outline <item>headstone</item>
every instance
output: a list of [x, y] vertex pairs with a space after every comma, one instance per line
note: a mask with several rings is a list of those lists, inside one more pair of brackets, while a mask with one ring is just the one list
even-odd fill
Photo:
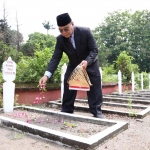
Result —
[[10, 56], [8, 59], [8, 60], [3, 63], [2, 67], [2, 71], [3, 79], [6, 81], [3, 84], [3, 108], [4, 112], [11, 112], [13, 111], [14, 103], [14, 98], [15, 88], [15, 84], [11, 81], [14, 81], [16, 76], [16, 63], [13, 61], [12, 60]]
[[7, 61], [4, 62], [2, 66], [2, 67], [3, 72], [2, 70], [3, 79], [7, 82], [12, 81], [14, 81], [16, 77], [16, 63], [13, 61], [12, 60], [10, 56], [7, 60]]
[[143, 73], [141, 73], [141, 89], [142, 91], [144, 86], [143, 83]]
[[134, 77], [134, 73], [133, 71], [131, 76], [132, 82], [132, 92], [134, 92], [135, 81]]
[[150, 74], [148, 75], [149, 79], [149, 91], [150, 89]]
[[122, 75], [120, 69], [118, 72], [118, 93], [121, 94], [122, 94]]

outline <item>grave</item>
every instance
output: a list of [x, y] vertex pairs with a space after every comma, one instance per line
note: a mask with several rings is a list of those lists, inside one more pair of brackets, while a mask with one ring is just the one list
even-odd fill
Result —
[[146, 98], [150, 99], [150, 90], [140, 90], [133, 92], [128, 92], [130, 91], [126, 92], [122, 93], [123, 94], [118, 94], [117, 92], [113, 92], [112, 94], [109, 95], [121, 96], [125, 97], [123, 96], [137, 97]]
[[[41, 116], [44, 115], [55, 117], [57, 116], [58, 117], [71, 120], [70, 121], [70, 122], [75, 121], [79, 124], [80, 122], [84, 124], [88, 123], [92, 125], [93, 126], [97, 125], [98, 126], [102, 126], [106, 127], [102, 130], [88, 137], [84, 137], [71, 134], [61, 131], [51, 129], [47, 127], [43, 127], [42, 125], [36, 125], [28, 122], [24, 120], [20, 120], [21, 118], [20, 117], [12, 119], [12, 116], [18, 116], [17, 114], [9, 113], [3, 113], [3, 111], [1, 108], [0, 119], [0, 123], [4, 125], [4, 126], [11, 127], [15, 128], [24, 132], [28, 132], [35, 135], [38, 135], [44, 138], [48, 139], [57, 143], [58, 142], [63, 144], [66, 145], [72, 146], [79, 149], [93, 149], [104, 142], [105, 141], [113, 137], [119, 133], [127, 129], [128, 127], [128, 123], [126, 122], [117, 121], [105, 119], [101, 119], [92, 117], [78, 115], [52, 111], [51, 110], [47, 110], [36, 108], [24, 106], [25, 107], [17, 106], [19, 107], [14, 107], [14, 111], [20, 111], [20, 114], [25, 117], [27, 115], [23, 115], [23, 114], [31, 112], [37, 115], [37, 114]], [[80, 126], [85, 128], [85, 126]]]
[[[136, 116], [138, 118], [142, 118], [146, 116], [150, 111], [150, 107], [146, 106], [134, 105], [132, 103], [132, 107], [131, 109], [131, 105], [127, 104], [117, 103], [103, 102], [102, 109], [103, 113], [112, 114], [124, 115], [129, 116]], [[90, 112], [90, 110], [88, 104], [87, 106], [88, 102], [87, 100], [77, 99], [75, 101], [75, 106], [74, 104], [75, 110], [79, 111]], [[56, 107], [56, 106], [60, 108], [61, 108], [61, 101], [59, 100], [54, 100], [56, 101], [51, 101], [47, 103], [48, 107]], [[138, 110], [138, 109], [140, 110], [135, 112], [134, 109]], [[128, 111], [124, 109], [129, 109]], [[109, 108], [107, 107], [108, 105], [109, 107]], [[79, 104], [76, 103], [81, 103]], [[114, 110], [113, 108], [114, 106]], [[123, 111], [122, 109], [123, 107]], [[84, 105], [85, 104], [87, 105]]]
[[146, 106], [150, 106], [150, 100], [132, 98], [128, 98], [120, 97], [115, 96], [115, 97], [108, 96], [104, 96], [103, 99], [104, 102], [110, 102], [123, 103], [128, 104], [129, 101], [132, 101], [132, 104], [136, 104], [141, 105], [141, 104]]
[[150, 101], [150, 100], [149, 96], [148, 98], [146, 94], [146, 96], [142, 96], [127, 94], [123, 94], [119, 95], [113, 94], [107, 94], [103, 95], [103, 98], [108, 98], [106, 97], [113, 98], [125, 98], [134, 100], [138, 99], [136, 100], [143, 100]]

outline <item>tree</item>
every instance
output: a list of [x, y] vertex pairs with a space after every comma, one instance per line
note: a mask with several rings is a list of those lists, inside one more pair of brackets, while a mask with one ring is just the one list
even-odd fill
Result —
[[150, 72], [150, 44], [149, 40], [150, 36], [150, 12], [148, 10], [145, 10], [141, 11], [136, 11], [132, 16], [132, 21], [131, 23], [132, 29], [131, 29], [128, 31], [132, 34], [131, 35], [129, 40], [131, 44], [131, 50], [132, 48], [131, 54], [135, 59], [134, 58], [134, 63], [138, 64], [140, 68], [141, 72], [142, 71]]
[[9, 45], [9, 46], [5, 43], [2, 41], [0, 41], [0, 66], [2, 66], [2, 63], [7, 60], [10, 55], [12, 59], [12, 60], [16, 62], [17, 63], [22, 55], [24, 55], [20, 52], [17, 52], [16, 48], [14, 48], [14, 47]]
[[132, 62], [134, 58], [131, 56], [129, 56], [129, 53], [125, 51], [122, 51], [119, 55], [116, 61], [115, 60], [117, 71], [119, 71], [119, 69], [124, 77], [125, 75], [126, 81], [130, 81], [131, 80], [131, 76], [132, 72], [138, 72], [139, 70], [138, 65], [134, 64], [132, 64]]
[[54, 26], [49, 23], [49, 21], [46, 22], [46, 21], [43, 23], [42, 23], [44, 27], [47, 31], [47, 33], [48, 35], [48, 31], [51, 29], [55, 29]]
[[16, 48], [16, 50], [17, 48], [19, 52], [18, 45], [18, 41], [20, 45], [21, 42], [22, 44], [23, 38], [23, 37], [21, 33], [19, 33], [15, 30], [8, 29], [7, 33], [6, 31], [7, 35], [7, 43], [5, 44], [10, 45]]
[[7, 20], [0, 19], [0, 30], [4, 32], [5, 28], [10, 28], [7, 23]]
[[56, 42], [56, 38], [55, 37], [51, 35], [47, 35], [37, 32], [34, 33], [29, 35], [29, 38], [26, 43], [21, 45], [20, 51], [24, 53], [23, 54], [28, 56], [32, 56], [34, 55], [34, 51], [36, 50], [40, 50], [38, 51], [42, 50], [47, 47], [48, 48], [53, 47], [53, 50]]
[[[129, 11], [122, 12], [114, 11], [113, 13], [109, 13], [109, 16], [104, 19], [106, 20], [93, 31], [99, 47], [100, 52], [100, 56], [102, 52], [103, 53], [104, 53], [102, 56], [103, 58], [103, 55], [106, 57], [104, 58], [108, 60], [108, 63], [112, 64], [114, 60], [116, 60], [117, 57], [120, 53], [120, 51], [127, 50], [128, 44], [126, 35], [127, 29], [127, 24], [129, 21], [131, 16], [130, 15]], [[125, 16], [127, 17], [124, 17]], [[98, 36], [95, 36], [96, 35]]]
[[0, 21], [0, 25], [1, 37], [1, 41], [2, 39], [4, 43], [9, 44], [10, 38], [10, 26], [8, 26], [8, 24], [6, 20], [1, 19]]
[[23, 41], [23, 37], [21, 33], [19, 31], [18, 27], [18, 23], [17, 14], [16, 17], [17, 27], [17, 31], [13, 30], [11, 30], [11, 26], [9, 26], [7, 21], [8, 13], [6, 10], [5, 5], [5, 4], [4, 2], [3, 9], [3, 19], [0, 19], [0, 39], [4, 41], [4, 43], [8, 44], [6, 45], [11, 45], [15, 47], [19, 50], [19, 46], [22, 41]]
[[150, 60], [149, 62], [150, 54], [150, 45], [149, 38], [150, 32], [149, 28], [150, 20], [150, 12], [146, 10], [141, 11], [136, 11], [135, 13], [131, 13], [131, 11], [127, 10], [123, 12], [119, 11], [115, 11], [111, 13], [109, 13], [109, 16], [105, 18], [104, 22], [99, 25], [99, 26], [93, 30], [94, 36], [96, 39], [99, 49], [100, 53], [99, 54], [99, 58], [100, 64], [102, 64], [105, 57], [106, 61], [107, 59], [109, 64], [112, 64], [114, 60], [116, 60], [121, 51], [127, 51], [133, 58], [134, 56], [134, 63], [138, 64], [140, 68], [141, 71], [145, 71], [150, 72]]
[[98, 26], [94, 31], [93, 29], [94, 37], [95, 37], [98, 48], [98, 58], [100, 66], [102, 67], [106, 66], [107, 63], [108, 65], [108, 57], [111, 53], [109, 49], [109, 47], [108, 49], [102, 41], [100, 37], [99, 31], [100, 33]]
[[22, 38], [20, 33], [19, 32], [19, 27], [18, 22], [17, 11], [16, 13], [16, 18], [17, 28], [16, 41], [17, 46], [17, 50], [20, 51], [20, 44], [23, 40], [23, 38]]

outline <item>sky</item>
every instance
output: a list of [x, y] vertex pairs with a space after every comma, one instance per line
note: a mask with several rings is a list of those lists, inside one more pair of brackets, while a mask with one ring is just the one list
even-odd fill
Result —
[[112, 12], [116, 10], [127, 10], [131, 9], [133, 11], [138, 10], [142, 10], [146, 9], [150, 10], [150, 0], [0, 0], [0, 19], [4, 18], [3, 17], [3, 13], [4, 5], [5, 2], [5, 6], [8, 24], [11, 25], [11, 29], [17, 30], [16, 15], [18, 19], [19, 28], [19, 32], [23, 35], [25, 42], [28, 38], [28, 35], [33, 33], [36, 32], [47, 34], [47, 32], [43, 25], [41, 24], [48, 20], [51, 24], [55, 26], [55, 30], [49, 30], [49, 34], [56, 36], [59, 34], [59, 33], [56, 21], [56, 16], [63, 13], [69, 13], [75, 25], [82, 26], [91, 27], [89, 28], [93, 29], [99, 25], [108, 15], [108, 13]]

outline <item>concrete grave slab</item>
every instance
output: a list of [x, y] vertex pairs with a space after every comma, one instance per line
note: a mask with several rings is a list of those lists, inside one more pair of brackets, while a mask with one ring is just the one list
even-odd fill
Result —
[[[133, 114], [132, 113], [128, 111], [114, 110], [110, 109], [102, 108], [103, 113], [108, 113], [113, 114], [124, 115], [129, 116], [133, 115], [137, 117], [138, 118], [144, 118], [150, 111], [150, 107], [146, 106], [142, 106], [132, 105], [132, 108], [139, 109], [143, 109], [139, 112], [137, 112]], [[89, 106], [87, 106], [75, 105], [74, 108], [75, 106], [75, 110], [83, 111], [88, 112], [90, 112]], [[107, 102], [106, 104], [105, 102], [102, 104], [107, 105], [111, 106], [109, 107], [113, 106], [112, 107], [114, 106], [121, 107], [129, 107], [129, 105], [127, 104], [115, 103], [111, 103]], [[59, 100], [55, 100], [57, 101], [51, 101], [47, 103], [48, 105], [52, 107], [54, 106], [61, 107], [61, 101]], [[88, 101], [87, 100], [77, 99], [76, 98], [76, 102], [84, 103], [88, 103]]]
[[55, 130], [50, 129], [45, 127], [35, 125], [27, 123], [28, 122], [19, 121], [15, 119], [12, 119], [8, 117], [4, 117], [3, 114], [3, 109], [1, 109], [0, 118], [0, 123], [8, 127], [13, 127], [24, 132], [28, 132], [35, 135], [38, 135], [44, 138], [48, 139], [57, 143], [58, 142], [63, 144], [66, 145], [72, 146], [76, 148], [82, 149], [86, 149], [86, 150], [95, 148], [99, 145], [103, 143], [105, 141], [113, 137], [128, 128], [128, 123], [126, 122], [114, 121], [112, 120], [102, 119], [91, 117], [87, 117], [79, 115], [63, 113], [54, 111], [41, 109], [32, 107], [28, 107], [26, 106], [22, 107], [18, 106], [19, 107], [14, 107], [14, 110], [22, 110], [27, 110], [27, 111], [51, 115], [59, 115], [60, 117], [64, 117], [79, 121], [92, 123], [95, 124], [108, 126], [106, 129], [87, 138], [82, 138], [84, 137], [77, 136], [63, 132], [62, 132]]
[[149, 98], [150, 100], [150, 90], [137, 90], [139, 91], [130, 92], [132, 91], [124, 92], [121, 94], [119, 94], [118, 92], [114, 92], [110, 95], [123, 96], [135, 97], [139, 97], [144, 98], [142, 97]]
[[127, 103], [131, 100], [132, 100], [132, 104], [142, 104], [148, 106], [149, 105], [150, 107], [150, 100], [146, 99], [144, 98], [146, 97], [139, 99], [138, 97], [137, 99], [132, 97], [132, 98], [127, 97], [129, 98], [125, 97], [113, 96], [104, 96], [103, 99], [104, 102], [107, 102], [105, 101], [109, 102], [110, 101], [122, 103]]
[[129, 99], [133, 100], [131, 99], [136, 100], [143, 100], [150, 101], [150, 96], [148, 97], [143, 97], [145, 96], [140, 97], [135, 95], [133, 96], [129, 94], [123, 94], [119, 95], [111, 94], [105, 94], [104, 93], [103, 98], [107, 97], [105, 98], [110, 97], [115, 98], [113, 97], [118, 98], [125, 98]]

